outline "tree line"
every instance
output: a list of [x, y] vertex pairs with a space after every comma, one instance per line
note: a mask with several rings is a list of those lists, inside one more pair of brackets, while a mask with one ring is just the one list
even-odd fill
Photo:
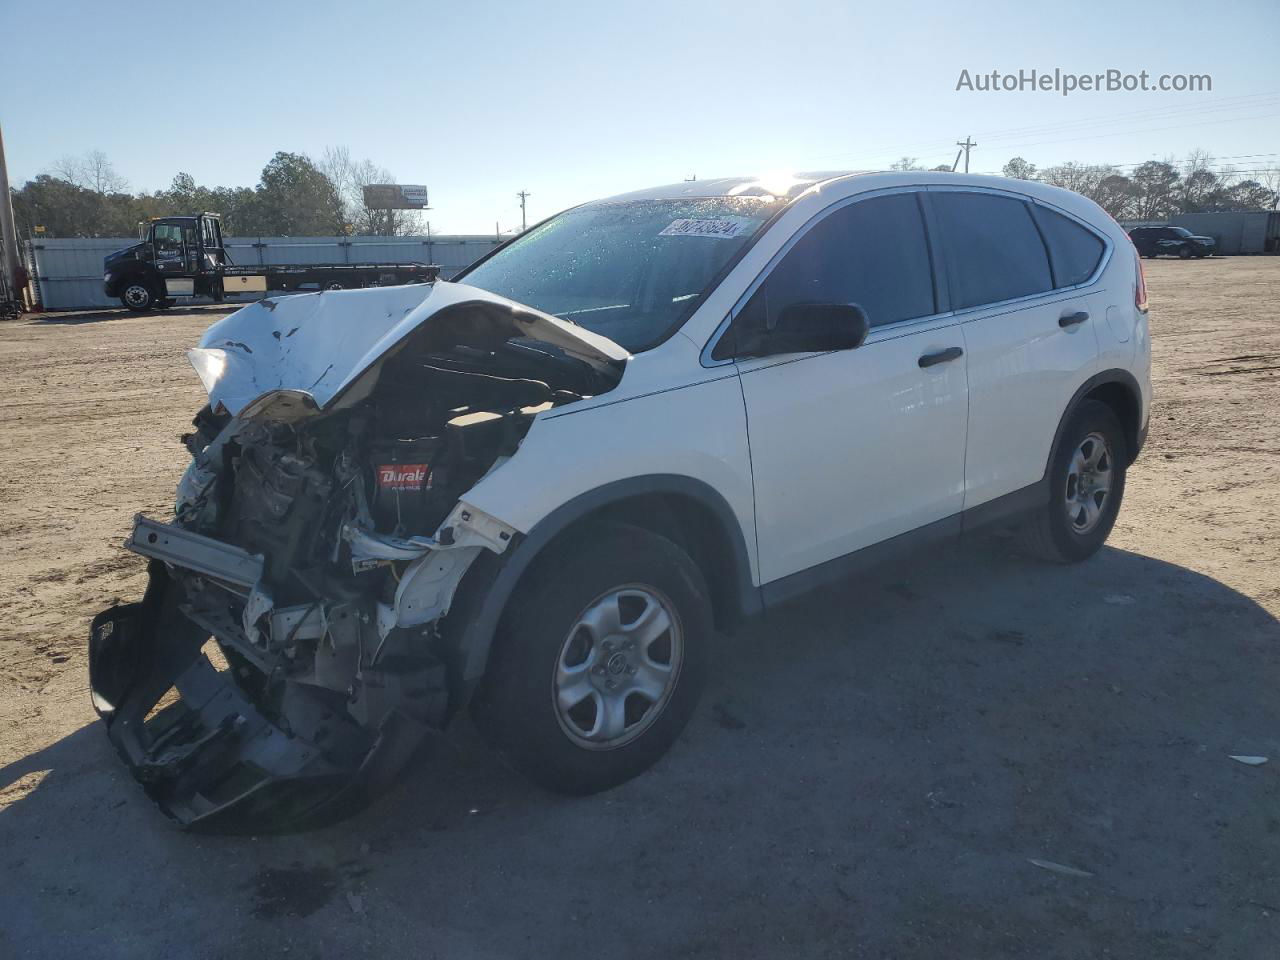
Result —
[[1280, 200], [1280, 168], [1260, 171], [1253, 175], [1243, 175], [1228, 167], [1216, 168], [1212, 157], [1203, 151], [1195, 151], [1181, 162], [1170, 159], [1140, 163], [1127, 174], [1114, 165], [1067, 163], [1039, 170], [1022, 158], [1013, 158], [1003, 169], [1003, 175], [1020, 179], [1033, 179], [1072, 190], [1094, 200], [1116, 220], [1162, 221], [1178, 214], [1227, 211], [1274, 210]]
[[372, 210], [363, 204], [363, 186], [375, 183], [395, 183], [394, 175], [369, 160], [353, 160], [347, 147], [328, 148], [318, 161], [299, 153], [277, 152], [263, 169], [255, 187], [209, 187], [198, 184], [189, 173], [179, 172], [166, 190], [133, 193], [101, 150], [61, 160], [53, 168], [11, 191], [17, 228], [21, 236], [72, 237], [120, 237], [137, 235], [139, 223], [153, 217], [215, 212], [222, 214], [224, 234], [246, 236], [410, 235], [421, 232], [420, 216], [417, 212]]
[[[178, 173], [165, 191], [132, 193], [101, 150], [65, 159], [11, 193], [19, 235], [56, 237], [135, 236], [139, 223], [149, 218], [207, 211], [222, 213], [224, 234], [246, 236], [414, 235], [422, 232], [421, 215], [414, 211], [386, 211], [367, 208], [362, 201], [364, 185], [396, 182], [392, 174], [372, 161], [354, 159], [346, 147], [328, 148], [317, 162], [303, 153], [277, 152], [265, 166], [255, 187], [208, 187], [197, 184], [189, 173]], [[1125, 174], [1119, 165], [1069, 162], [1041, 169], [1018, 156], [1003, 166], [1004, 176], [1039, 181], [1076, 191], [1092, 199], [1118, 220], [1164, 220], [1179, 213], [1276, 209], [1280, 202], [1280, 168], [1252, 171], [1249, 177], [1229, 167], [1217, 166], [1209, 154], [1197, 150], [1182, 161], [1171, 159], [1141, 163]], [[914, 158], [905, 156], [890, 169], [919, 170]], [[932, 169], [950, 171], [945, 164]]]
[[[1247, 175], [1229, 166], [1217, 166], [1211, 154], [1197, 149], [1180, 162], [1172, 158], [1141, 163], [1125, 174], [1119, 165], [1069, 162], [1041, 169], [1021, 157], [1012, 158], [1001, 170], [1005, 177], [1034, 180], [1075, 191], [1093, 200], [1116, 220], [1161, 221], [1182, 213], [1272, 210], [1280, 208], [1280, 167], [1252, 170]], [[895, 170], [921, 170], [914, 157], [904, 157], [890, 166]], [[950, 173], [950, 165], [940, 165], [931, 169]]]

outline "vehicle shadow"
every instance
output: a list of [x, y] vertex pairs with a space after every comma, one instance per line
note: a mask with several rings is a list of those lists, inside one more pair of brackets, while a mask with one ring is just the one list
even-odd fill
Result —
[[[0, 770], [0, 841], [9, 890], [0, 953], [62, 955], [90, 945], [95, 956], [126, 956], [200, 943], [188, 955], [229, 956], [248, 948], [302, 947], [303, 955], [379, 951], [392, 956], [426, 943], [439, 955], [806, 956], [839, 952], [893, 957], [1259, 956], [1275, 948], [1274, 878], [1280, 863], [1280, 702], [1280, 623], [1258, 604], [1210, 576], [1110, 547], [1086, 564], [1069, 567], [1028, 564], [997, 539], [984, 539], [904, 563], [795, 603], [716, 645], [712, 684], [685, 736], [649, 773], [611, 792], [583, 799], [548, 795], [510, 772], [482, 744], [466, 719], [423, 755], [396, 789], [350, 821], [308, 834], [272, 838], [198, 837], [173, 830], [133, 784], [94, 724]], [[151, 880], [122, 887], [96, 880], [105, 864]], [[1252, 767], [1231, 756], [1270, 756], [1271, 763]]]

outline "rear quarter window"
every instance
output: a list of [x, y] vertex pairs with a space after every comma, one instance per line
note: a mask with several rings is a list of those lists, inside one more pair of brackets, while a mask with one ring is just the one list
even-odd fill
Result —
[[1048, 250], [1055, 288], [1068, 287], [1084, 282], [1094, 273], [1104, 253], [1105, 244], [1095, 233], [1067, 218], [1033, 203], [1031, 210]]
[[948, 262], [953, 308], [960, 309], [1048, 292], [1053, 286], [1048, 256], [1043, 242], [1026, 203], [1018, 199], [990, 194], [943, 191], [931, 195]]

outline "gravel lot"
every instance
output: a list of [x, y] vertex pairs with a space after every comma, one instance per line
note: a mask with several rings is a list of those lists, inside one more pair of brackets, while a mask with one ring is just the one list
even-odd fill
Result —
[[[0, 531], [0, 957], [19, 957], [533, 957], [1277, 957], [1280, 948], [1280, 348], [1280, 258], [1148, 262], [1157, 398], [1149, 446], [1131, 474], [1125, 506], [1108, 548], [1086, 565], [1058, 569], [1021, 562], [998, 538], [919, 558], [787, 609], [720, 645], [714, 679], [699, 714], [671, 755], [644, 777], [597, 798], [569, 799], [543, 793], [497, 764], [465, 721], [423, 756], [400, 787], [358, 818], [320, 832], [283, 838], [206, 838], [179, 833], [149, 804], [112, 752], [86, 698], [86, 621], [103, 605], [141, 592], [143, 563], [118, 547], [134, 511], [165, 513], [186, 458], [176, 439], [204, 397], [181, 352], [219, 312], [205, 307], [137, 318], [119, 311], [42, 317], [0, 326]], [[1270, 756], [1265, 766], [1237, 764], [1229, 754]], [[1062, 864], [1088, 875], [1055, 872], [1031, 861]]]

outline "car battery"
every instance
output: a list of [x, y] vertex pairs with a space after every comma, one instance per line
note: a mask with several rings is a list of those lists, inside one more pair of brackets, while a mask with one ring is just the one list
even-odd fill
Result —
[[431, 506], [440, 464], [436, 461], [444, 446], [439, 438], [428, 438], [380, 441], [371, 445], [370, 458], [373, 474], [373, 493], [371, 509], [377, 531], [413, 535], [426, 535], [434, 528]]

